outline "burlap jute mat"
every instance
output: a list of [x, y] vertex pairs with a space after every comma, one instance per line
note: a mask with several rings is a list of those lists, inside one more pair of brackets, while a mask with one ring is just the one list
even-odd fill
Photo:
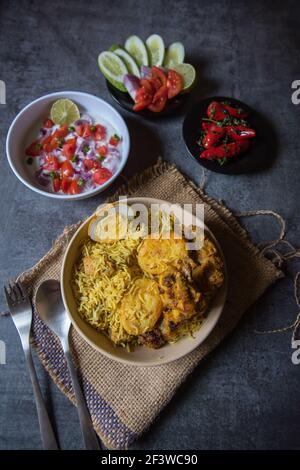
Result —
[[[177, 169], [166, 163], [160, 162], [136, 177], [118, 191], [115, 198], [119, 195], [144, 196], [168, 200], [174, 203], [205, 203], [205, 222], [215, 235], [222, 246], [227, 263], [229, 280], [228, 299], [220, 320], [214, 330], [201, 346], [185, 357], [167, 365], [145, 368], [123, 365], [109, 359], [97, 352], [84, 341], [73, 328], [71, 335], [74, 358], [79, 370], [87, 403], [97, 432], [107, 447], [121, 449], [127, 448], [150, 424], [172, 397], [177, 388], [194, 368], [236, 325], [243, 314], [263, 293], [269, 286], [284, 275], [270, 260], [266, 259], [252, 243], [230, 211], [224, 206], [187, 181]], [[45, 368], [63, 393], [74, 402], [74, 397], [63, 353], [57, 340], [40, 319], [35, 310], [33, 326], [34, 343], [38, 354]], [[59, 278], [62, 258], [68, 242], [78, 224], [66, 228], [50, 250], [36, 265], [21, 275], [20, 279], [25, 285], [33, 300], [38, 284], [46, 278]]]

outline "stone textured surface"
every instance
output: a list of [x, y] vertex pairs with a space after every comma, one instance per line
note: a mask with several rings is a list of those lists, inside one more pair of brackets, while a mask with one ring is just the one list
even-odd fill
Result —
[[[12, 119], [21, 108], [32, 100], [48, 92], [71, 89], [89, 92], [111, 101], [96, 64], [97, 53], [115, 42], [122, 42], [130, 33], [146, 37], [153, 32], [161, 33], [167, 43], [180, 40], [185, 44], [189, 61], [198, 66], [199, 82], [191, 101], [218, 94], [242, 99], [265, 115], [272, 124], [278, 140], [276, 158], [271, 168], [259, 173], [237, 176], [228, 176], [207, 172], [207, 193], [224, 200], [233, 210], [272, 209], [283, 215], [287, 223], [288, 239], [297, 245], [299, 218], [299, 107], [291, 103], [291, 82], [299, 78], [300, 10], [298, 1], [254, 1], [250, 2], [202, 0], [196, 1], [179, 0], [175, 3], [168, 0], [147, 2], [121, 1], [89, 1], [49, 2], [27, 1], [11, 2], [2, 0], [0, 4], [0, 79], [7, 83], [7, 106], [0, 105], [1, 127], [0, 135], [1, 185], [0, 284], [37, 261], [64, 227], [91, 212], [102, 201], [101, 197], [75, 202], [54, 201], [32, 193], [15, 178], [7, 163], [5, 153], [5, 137]], [[150, 429], [134, 447], [148, 449], [294, 449], [299, 448], [300, 415], [299, 400], [299, 367], [291, 363], [290, 333], [274, 335], [259, 335], [254, 331], [285, 325], [293, 320], [297, 311], [294, 301], [291, 281], [296, 265], [287, 266], [287, 278], [277, 283], [248, 313], [235, 332], [196, 370]], [[41, 447], [35, 407], [18, 337], [10, 318], [0, 318], [0, 339], [7, 343], [7, 364], [0, 367], [0, 449]], [[128, 177], [153, 163], [159, 154], [173, 162], [197, 183], [201, 179], [201, 168], [187, 156], [181, 134], [182, 121], [185, 110], [166, 120], [146, 121], [122, 112], [128, 124], [132, 139], [132, 150], [124, 175]], [[37, 368], [43, 391], [56, 424], [63, 448], [80, 448], [82, 444], [76, 411], [50, 381], [38, 362]], [[273, 239], [277, 227], [271, 220], [250, 220], [245, 223], [256, 241]], [[110, 193], [122, 182], [119, 178]], [[1, 308], [6, 307], [1, 293]]]

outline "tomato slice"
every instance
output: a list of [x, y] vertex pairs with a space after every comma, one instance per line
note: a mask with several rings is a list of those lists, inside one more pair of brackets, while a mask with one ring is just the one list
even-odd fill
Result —
[[161, 81], [158, 77], [154, 77], [150, 79], [149, 80], [149, 81], [151, 84], [154, 90], [154, 91], [158, 91], [158, 90], [162, 85]]
[[94, 182], [99, 185], [104, 184], [107, 180], [111, 178], [112, 174], [108, 169], [102, 167], [102, 168], [97, 169], [94, 174], [93, 177]]
[[155, 94], [153, 98], [152, 102], [148, 107], [148, 109], [152, 111], [157, 113], [162, 111], [166, 105], [168, 93], [167, 86], [162, 86]]
[[75, 194], [79, 194], [81, 191], [81, 189], [76, 180], [72, 180], [69, 185], [68, 190], [68, 194], [75, 195]]
[[103, 140], [106, 136], [106, 134], [107, 132], [105, 127], [99, 124], [95, 125], [97, 126], [93, 126], [96, 128], [94, 135], [95, 140]]
[[65, 176], [70, 177], [74, 175], [74, 169], [70, 161], [69, 160], [65, 160], [61, 165], [60, 168], [63, 176]]
[[45, 119], [43, 123], [43, 127], [46, 128], [52, 128], [54, 126], [54, 122], [50, 119]]
[[67, 194], [69, 189], [70, 183], [71, 181], [69, 177], [65, 176], [63, 176], [61, 182], [61, 188], [64, 193]]
[[141, 86], [137, 91], [135, 99], [135, 104], [133, 108], [134, 111], [140, 111], [146, 108], [151, 104], [153, 96], [153, 90], [150, 84], [148, 83], [149, 84], [145, 86]]
[[154, 66], [151, 69], [151, 79], [157, 79], [160, 81], [161, 85], [161, 86], [165, 86], [167, 83], [167, 78], [165, 73], [161, 68]]
[[54, 192], [58, 192], [61, 188], [61, 179], [58, 177], [54, 177], [52, 181], [52, 184]]
[[171, 99], [177, 95], [182, 91], [183, 87], [183, 80], [181, 75], [179, 74], [174, 70], [171, 69], [168, 71], [167, 78], [168, 99]]

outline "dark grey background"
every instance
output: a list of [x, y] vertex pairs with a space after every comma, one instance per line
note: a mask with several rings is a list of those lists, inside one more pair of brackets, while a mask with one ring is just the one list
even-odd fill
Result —
[[[1, 127], [0, 216], [1, 223], [0, 246], [1, 257], [0, 268], [1, 284], [33, 264], [42, 256], [65, 225], [74, 222], [92, 212], [101, 201], [101, 197], [75, 202], [56, 201], [34, 194], [17, 180], [9, 168], [5, 154], [5, 137], [12, 118], [30, 101], [46, 93], [62, 90], [82, 90], [111, 101], [96, 62], [98, 53], [116, 42], [123, 42], [129, 34], [137, 34], [144, 38], [154, 32], [161, 34], [167, 43], [179, 40], [185, 44], [188, 60], [197, 66], [199, 81], [193, 99], [219, 94], [243, 100], [265, 115], [271, 122], [277, 137], [277, 157], [270, 169], [255, 174], [239, 176], [228, 176], [207, 172], [206, 192], [225, 201], [233, 210], [272, 209], [283, 215], [287, 223], [288, 239], [297, 245], [299, 217], [299, 124], [300, 108], [291, 103], [291, 82], [300, 78], [299, 56], [300, 36], [300, 10], [298, 1], [144, 1], [50, 1], [0, 1], [0, 78], [7, 84], [7, 106], [0, 105]], [[295, 449], [300, 447], [299, 367], [291, 363], [290, 333], [271, 335], [257, 335], [254, 330], [286, 325], [293, 320], [297, 312], [292, 289], [292, 274], [297, 269], [295, 265], [286, 268], [287, 276], [268, 291], [247, 314], [233, 334], [204, 362], [193, 373], [151, 428], [133, 447], [148, 449]], [[34, 402], [19, 340], [10, 318], [0, 318], [0, 338], [7, 344], [7, 365], [0, 366], [0, 449], [40, 448], [41, 444]], [[181, 134], [183, 111], [175, 117], [155, 122], [145, 121], [122, 112], [128, 124], [132, 139], [132, 148], [128, 164], [124, 172], [127, 177], [154, 162], [159, 154], [173, 162], [190, 177], [199, 183], [201, 168], [187, 156]], [[51, 382], [37, 362], [38, 373], [47, 402], [53, 413], [63, 448], [78, 448], [82, 446], [76, 410]], [[279, 230], [272, 221], [251, 219], [247, 225], [254, 239], [260, 241], [274, 238]], [[122, 182], [119, 177], [112, 191]]]

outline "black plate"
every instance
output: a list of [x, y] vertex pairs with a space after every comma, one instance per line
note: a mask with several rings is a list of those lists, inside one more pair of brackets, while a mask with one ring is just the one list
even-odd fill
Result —
[[[240, 174], [261, 169], [269, 164], [271, 158], [275, 155], [270, 150], [268, 143], [272, 144], [272, 130], [265, 118], [256, 112], [243, 102], [232, 98], [224, 97], [210, 97], [199, 102], [189, 111], [185, 118], [183, 125], [183, 137], [190, 156], [199, 164], [212, 171], [225, 174]], [[218, 162], [210, 160], [200, 159], [199, 156], [201, 150], [197, 142], [200, 136], [201, 130], [201, 119], [207, 117], [206, 110], [211, 101], [226, 101], [235, 107], [239, 107], [249, 112], [249, 116], [247, 120], [252, 128], [256, 130], [257, 135], [251, 144], [251, 146], [246, 153], [230, 160], [222, 166]]]
[[124, 109], [135, 114], [148, 118], [154, 118], [168, 116], [172, 114], [188, 99], [189, 93], [181, 94], [168, 101], [165, 107], [161, 112], [157, 113], [151, 111], [146, 109], [136, 113], [133, 109], [134, 103], [129, 94], [125, 92], [120, 91], [112, 85], [107, 80], [106, 82], [107, 87], [113, 99]]

